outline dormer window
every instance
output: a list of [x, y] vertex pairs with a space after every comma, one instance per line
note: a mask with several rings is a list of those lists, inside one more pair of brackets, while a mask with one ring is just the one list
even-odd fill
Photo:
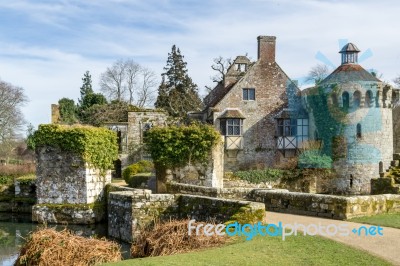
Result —
[[253, 88], [244, 88], [243, 91], [243, 100], [247, 101], [254, 100], [255, 100], [255, 89]]
[[239, 72], [246, 72], [247, 68], [247, 64], [241, 63], [236, 63], [235, 66], [235, 70]]

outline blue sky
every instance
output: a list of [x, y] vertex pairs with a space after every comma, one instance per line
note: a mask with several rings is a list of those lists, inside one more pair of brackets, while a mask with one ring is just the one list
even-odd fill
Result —
[[205, 94], [204, 85], [212, 86], [210, 76], [214, 75], [210, 67], [214, 57], [234, 57], [247, 54], [255, 61], [257, 55], [256, 38], [260, 35], [273, 35], [277, 37], [276, 61], [293, 80], [306, 75], [311, 67], [321, 62], [315, 56], [319, 52], [336, 66], [340, 63], [339, 50], [339, 39], [346, 39], [356, 44], [363, 53], [369, 48], [372, 55], [361, 63], [367, 69], [375, 69], [383, 74], [383, 79], [390, 82], [400, 74], [400, 39], [399, 35], [400, 15], [400, 4], [396, 1], [342, 1], [338, 0], [326, 1], [230, 0], [176, 1], [160, 0], [156, 1], [116, 0], [76, 1], [60, 0], [34, 0], [0, 1], [0, 78], [15, 85], [23, 87], [30, 101], [23, 109], [26, 119], [34, 125], [50, 122], [50, 105], [63, 97], [78, 99], [81, 79], [87, 69], [91, 73], [95, 90], [99, 91], [99, 76], [118, 59], [131, 58], [142, 65], [153, 69], [159, 78], [173, 43], [178, 46], [185, 57], [190, 76], [199, 87], [201, 94]]

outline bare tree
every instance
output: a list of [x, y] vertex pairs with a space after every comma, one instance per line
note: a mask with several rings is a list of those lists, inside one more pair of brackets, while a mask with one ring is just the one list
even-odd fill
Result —
[[[107, 68], [107, 71], [101, 74], [100, 80], [101, 90], [105, 93], [109, 100], [116, 100], [120, 102], [125, 101], [130, 104], [134, 104], [140, 107], [146, 106], [153, 102], [155, 97], [156, 78], [153, 71], [140, 65], [131, 59], [124, 60], [119, 60], [113, 64], [112, 68]], [[128, 93], [129, 98], [125, 99]]]
[[400, 75], [396, 77], [393, 81], [399, 88], [400, 86]]
[[213, 58], [214, 64], [210, 67], [214, 70], [218, 72], [218, 74], [217, 74], [212, 77], [211, 78], [213, 82], [220, 82], [224, 80], [226, 75], [227, 71], [232, 64], [233, 63], [231, 58], [224, 58], [221, 56], [217, 57], [219, 58]]
[[125, 61], [126, 84], [129, 94], [129, 103], [132, 104], [134, 99], [134, 94], [135, 88], [137, 81], [137, 76], [138, 76], [141, 69], [140, 65], [135, 62], [131, 59], [129, 59]]
[[329, 73], [329, 69], [326, 65], [320, 64], [315, 65], [317, 66], [312, 67], [307, 76], [305, 80], [306, 82], [310, 82], [314, 81], [317, 86]]
[[142, 67], [140, 71], [141, 82], [137, 85], [141, 87], [139, 87], [138, 90], [138, 98], [136, 102], [136, 106], [143, 107], [149, 104], [154, 102], [157, 83], [155, 72], [147, 68], [143, 67]]
[[21, 107], [27, 102], [27, 99], [22, 88], [14, 86], [11, 84], [0, 80], [0, 144], [3, 150], [7, 150], [11, 152], [12, 144], [18, 136], [18, 134], [25, 123], [23, 115], [21, 111]]
[[100, 77], [100, 81], [101, 91], [111, 100], [116, 100], [120, 102], [124, 100], [125, 95], [126, 91], [126, 87], [123, 85], [126, 75], [126, 63], [121, 59], [117, 61], [111, 66], [107, 68], [106, 72], [102, 73]]

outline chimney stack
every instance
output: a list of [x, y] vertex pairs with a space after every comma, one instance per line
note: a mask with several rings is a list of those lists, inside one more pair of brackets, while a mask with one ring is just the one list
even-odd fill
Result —
[[275, 61], [275, 51], [276, 37], [274, 36], [259, 36], [257, 37], [258, 45], [258, 59], [262, 62], [270, 63], [274, 63]]

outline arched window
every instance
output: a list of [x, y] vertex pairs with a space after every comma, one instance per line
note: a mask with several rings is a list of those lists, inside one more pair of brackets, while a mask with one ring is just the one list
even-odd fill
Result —
[[356, 134], [357, 138], [361, 138], [362, 136], [362, 131], [361, 124], [357, 124], [356, 129]]
[[379, 104], [380, 92], [378, 91], [375, 98], [375, 103], [376, 107], [379, 107]]
[[337, 95], [336, 93], [332, 93], [331, 97], [332, 103], [334, 106], [338, 106], [338, 102]]
[[393, 90], [392, 93], [392, 103], [394, 104], [398, 102], [399, 100], [399, 93], [395, 93], [397, 92]]
[[349, 93], [345, 91], [345, 92], [342, 93], [342, 98], [343, 108], [347, 108], [345, 109], [349, 108]]
[[356, 108], [360, 106], [361, 99], [361, 95], [360, 90], [359, 92], [358, 90], [354, 92], [353, 97], [353, 107], [355, 107]]
[[368, 90], [366, 93], [365, 100], [365, 107], [369, 107], [368, 108], [372, 106], [372, 100], [373, 96], [372, 95], [372, 91]]

